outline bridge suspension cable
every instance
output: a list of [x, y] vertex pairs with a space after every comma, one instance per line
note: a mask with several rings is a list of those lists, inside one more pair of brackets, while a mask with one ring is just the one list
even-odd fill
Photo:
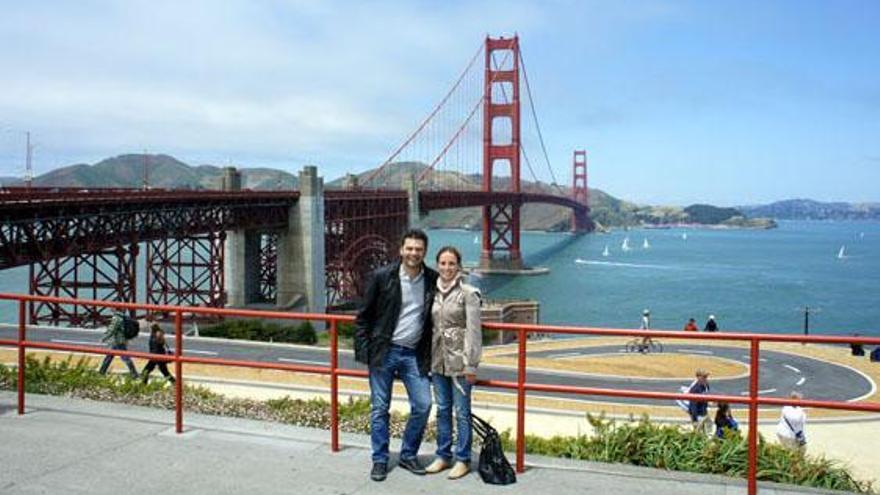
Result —
[[369, 183], [384, 170], [387, 165], [395, 160], [408, 145], [413, 142], [418, 135], [426, 128], [431, 121], [444, 106], [461, 84], [465, 77], [470, 71], [484, 49], [482, 42], [478, 49], [470, 60], [466, 67], [454, 84], [444, 97], [433, 110], [396, 150], [371, 174], [367, 177], [366, 182]]
[[[520, 49], [520, 54], [519, 61], [523, 71], [523, 75], [529, 102], [530, 111], [531, 111], [539, 140], [546, 164], [551, 176], [554, 185], [560, 193], [562, 195], [566, 195], [557, 180], [549, 159], [546, 147], [541, 130], [528, 78], [523, 55]], [[525, 158], [525, 152], [523, 151], [524, 156]]]

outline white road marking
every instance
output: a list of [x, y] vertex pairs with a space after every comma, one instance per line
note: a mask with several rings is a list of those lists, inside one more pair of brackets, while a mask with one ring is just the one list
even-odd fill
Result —
[[[750, 356], [746, 355], [744, 355], [740, 357], [747, 360], [750, 360]], [[759, 358], [759, 362], [767, 362], [767, 359], [763, 358]]]
[[554, 354], [548, 355], [548, 358], [553, 359], [571, 357], [581, 356], [581, 353], [577, 352], [572, 352], [568, 353]]
[[[777, 391], [776, 387], [771, 389], [760, 390], [759, 389], [758, 394], [764, 394], [776, 392]], [[746, 396], [749, 395], [749, 391], [743, 391], [745, 392], [740, 392], [740, 395]]]
[[674, 352], [685, 353], [693, 353], [709, 355], [713, 355], [715, 354], [711, 351], [702, 350], [688, 349], [679, 349], [681, 350], [677, 350]]
[[187, 353], [197, 354], [208, 355], [216, 356], [219, 354], [216, 352], [190, 349], [186, 349], [182, 352]]
[[66, 344], [71, 344], [88, 345], [92, 346], [99, 345], [104, 345], [100, 342], [71, 340], [59, 339], [51, 339], [51, 342]]
[[797, 383], [796, 381], [796, 386], [800, 386], [801, 385], [805, 382], [806, 378], [805, 377], [801, 377], [798, 381]]
[[801, 373], [801, 371], [799, 369], [787, 364], [783, 364], [783, 366], [795, 372], [796, 373]]
[[285, 362], [301, 364], [312, 364], [326, 366], [329, 364], [326, 362], [320, 361], [304, 360], [296, 359], [282, 358], [278, 358], [278, 361]]

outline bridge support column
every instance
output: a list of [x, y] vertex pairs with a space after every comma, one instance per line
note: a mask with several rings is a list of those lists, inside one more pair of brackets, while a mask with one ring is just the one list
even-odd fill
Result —
[[283, 308], [301, 306], [308, 312], [323, 313], [326, 309], [325, 253], [325, 224], [323, 179], [319, 177], [315, 166], [305, 166], [299, 175], [300, 189], [300, 199], [290, 210], [288, 228], [279, 234], [277, 252], [278, 265], [277, 274], [277, 305]]
[[583, 233], [592, 231], [594, 227], [592, 222], [589, 217], [589, 195], [587, 183], [587, 155], [585, 150], [575, 150], [573, 153], [573, 167], [572, 196], [575, 201], [585, 206], [586, 210], [573, 210], [572, 215], [572, 231], [575, 233]]
[[408, 224], [410, 228], [419, 228], [421, 223], [420, 203], [419, 198], [418, 184], [414, 173], [410, 172], [406, 172], [403, 178], [403, 184], [408, 196]]
[[[230, 307], [242, 307], [261, 299], [260, 290], [260, 267], [261, 234], [255, 231], [247, 230], [227, 231], [224, 258], [224, 283], [226, 295], [226, 305]], [[222, 187], [224, 191], [237, 191], [241, 189], [241, 174], [233, 167], [225, 167], [223, 174]]]

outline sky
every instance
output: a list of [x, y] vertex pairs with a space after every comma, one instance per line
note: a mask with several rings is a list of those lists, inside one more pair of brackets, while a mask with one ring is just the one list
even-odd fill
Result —
[[[327, 180], [372, 168], [383, 162], [441, 99], [486, 36], [518, 36], [551, 165], [560, 182], [570, 184], [572, 151], [586, 148], [589, 158], [589, 185], [621, 198], [643, 204], [687, 205], [698, 202], [725, 205], [756, 204], [797, 197], [827, 201], [880, 202], [880, 1], [503, 1], [346, 2], [326, 1], [18, 1], [0, 0], [0, 176], [24, 176], [25, 130], [33, 133], [35, 175], [75, 163], [92, 163], [124, 153], [165, 153], [191, 164], [266, 166], [295, 172], [312, 163]], [[549, 182], [546, 169], [536, 174]]]

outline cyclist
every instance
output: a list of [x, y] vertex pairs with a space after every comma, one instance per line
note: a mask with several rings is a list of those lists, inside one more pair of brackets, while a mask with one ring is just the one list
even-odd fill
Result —
[[[640, 330], [650, 330], [650, 313], [649, 309], [644, 309], [642, 312], [642, 316]], [[639, 352], [645, 353], [648, 350], [651, 339], [646, 335], [639, 346]]]

